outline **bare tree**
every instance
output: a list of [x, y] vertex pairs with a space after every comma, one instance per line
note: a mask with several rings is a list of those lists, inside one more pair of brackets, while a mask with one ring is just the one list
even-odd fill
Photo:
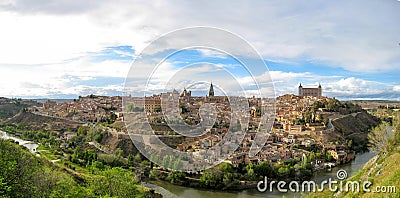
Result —
[[400, 144], [400, 112], [398, 111], [399, 112], [395, 112], [393, 116], [393, 122], [392, 120], [394, 141], [395, 146], [399, 146]]
[[378, 151], [384, 153], [382, 154], [387, 154], [390, 149], [391, 133], [392, 127], [387, 123], [382, 123], [373, 129], [368, 135], [369, 142], [368, 146], [371, 151]]

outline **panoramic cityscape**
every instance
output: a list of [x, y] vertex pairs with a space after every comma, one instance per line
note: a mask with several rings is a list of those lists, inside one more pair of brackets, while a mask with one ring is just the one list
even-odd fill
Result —
[[294, 2], [256, 1], [252, 2], [122, 1], [46, 1], [7, 0], [0, 3], [0, 21], [3, 26], [0, 41], [0, 197], [234, 197], [400, 197], [400, 66], [400, 28], [396, 21], [400, 16], [400, 2], [395, 0], [381, 1], [298, 1]]

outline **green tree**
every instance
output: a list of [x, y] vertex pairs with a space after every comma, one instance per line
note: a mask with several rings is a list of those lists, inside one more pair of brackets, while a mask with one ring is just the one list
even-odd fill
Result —
[[273, 175], [273, 170], [269, 162], [263, 161], [265, 162], [262, 162], [254, 167], [254, 170], [255, 174], [259, 175], [264, 176], [272, 177]]
[[253, 168], [249, 168], [248, 170], [247, 168], [247, 178], [250, 180], [254, 180], [256, 176]]
[[129, 154], [127, 158], [128, 164], [129, 165], [133, 166], [135, 161], [134, 158], [135, 157], [131, 154]]
[[78, 135], [81, 136], [86, 136], [88, 131], [87, 127], [84, 126], [80, 126], [78, 129]]
[[115, 113], [111, 113], [109, 117], [108, 122], [109, 124], [114, 123], [117, 118], [117, 115]]
[[155, 169], [151, 169], [153, 170], [150, 170], [149, 177], [151, 179], [158, 179], [160, 174], [160, 171]]
[[312, 177], [312, 169], [309, 169], [304, 167], [300, 167], [299, 170], [299, 179], [302, 180], [306, 180]]
[[234, 180], [234, 177], [232, 173], [225, 173], [223, 177], [223, 180], [222, 181], [225, 186], [227, 186], [231, 185]]
[[284, 168], [283, 166], [279, 168], [278, 171], [278, 175], [280, 178], [284, 178], [288, 176], [289, 175], [289, 171], [285, 166]]
[[254, 169], [254, 165], [251, 161], [247, 166], [246, 164], [246, 170], [253, 169]]
[[315, 156], [314, 152], [311, 152], [309, 155], [309, 159], [310, 161], [314, 161], [315, 160]]
[[121, 197], [135, 197], [140, 194], [138, 188], [138, 183], [135, 179], [135, 175], [133, 172], [127, 171], [123, 169], [118, 167], [114, 167], [114, 168], [103, 171], [97, 176], [94, 176], [89, 183], [89, 187], [93, 192], [95, 196], [101, 196], [105, 195]]
[[141, 163], [142, 159], [142, 158], [139, 152], [135, 155], [134, 160], [136, 163]]
[[207, 171], [202, 174], [200, 178], [200, 182], [206, 187], [216, 188], [220, 187], [223, 179], [223, 174], [222, 176], [221, 172], [220, 172], [213, 170], [209, 171]]
[[316, 155], [315, 155], [317, 159], [320, 159], [321, 157], [321, 153], [319, 152], [317, 152]]
[[11, 185], [10, 187], [6, 182], [2, 182], [4, 181], [4, 178], [0, 178], [0, 196], [1, 198], [10, 197], [7, 195], [9, 195], [12, 189]]
[[64, 197], [71, 197], [69, 198], [78, 197], [89, 197], [89, 195], [85, 188], [81, 186], [76, 184], [72, 179], [64, 179], [62, 180], [61, 180], [56, 183], [57, 185], [53, 188], [49, 197], [53, 198]]
[[353, 141], [351, 138], [347, 143], [348, 148], [351, 149], [353, 145]]
[[218, 168], [219, 168], [219, 170], [225, 173], [235, 173], [236, 171], [235, 167], [231, 164], [229, 163], [223, 163], [221, 164], [220, 164]]
[[31, 197], [35, 195], [36, 188], [33, 182], [37, 168], [38, 162], [28, 151], [24, 150], [17, 145], [11, 142], [6, 140], [0, 139], [0, 173], [1, 187], [4, 192], [3, 196], [10, 197], [22, 197], [26, 196]]
[[129, 103], [129, 105], [128, 103], [126, 109], [127, 113], [130, 112], [132, 112], [134, 110], [135, 106], [133, 103]]
[[[135, 179], [135, 175], [132, 171], [119, 168], [108, 169], [100, 162], [96, 161], [91, 152], [78, 149], [73, 155], [78, 159], [92, 160], [92, 164], [86, 164], [88, 168], [92, 170], [85, 179], [81, 178], [80, 173], [73, 176], [79, 181], [84, 183], [79, 184], [69, 175], [63, 172], [52, 163], [40, 158], [38, 158], [28, 151], [20, 146], [10, 141], [0, 140], [0, 197], [87, 197], [152, 197], [152, 195], [144, 191]], [[67, 167], [70, 163], [66, 163]]]
[[176, 183], [183, 180], [185, 177], [186, 176], [185, 173], [177, 171], [171, 171], [168, 175], [169, 180], [170, 178], [171, 183]]
[[332, 155], [328, 152], [326, 152], [325, 158], [328, 162], [332, 162], [334, 159]]

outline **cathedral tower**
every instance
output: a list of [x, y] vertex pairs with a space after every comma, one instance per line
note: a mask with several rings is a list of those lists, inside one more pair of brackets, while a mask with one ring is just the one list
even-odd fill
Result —
[[207, 95], [211, 96], [214, 96], [214, 91], [212, 81], [209, 89], [209, 94]]

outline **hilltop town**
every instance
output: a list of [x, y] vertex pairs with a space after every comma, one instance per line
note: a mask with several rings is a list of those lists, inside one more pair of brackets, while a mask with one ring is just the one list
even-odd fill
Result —
[[[257, 175], [268, 174], [259, 170], [267, 170], [271, 178], [284, 178], [305, 179], [312, 176], [312, 172], [349, 162], [355, 157], [356, 152], [366, 149], [368, 131], [379, 122], [358, 105], [323, 96], [321, 84], [316, 88], [306, 88], [300, 85], [298, 95], [288, 94], [273, 98], [264, 99], [255, 97], [246, 98], [215, 95], [212, 83], [206, 96], [193, 96], [190, 90], [167, 92], [144, 97], [87, 95], [67, 102], [59, 102], [48, 100], [41, 104], [24, 106], [15, 116], [4, 120], [0, 126], [3, 131], [40, 143], [37, 153], [63, 163], [66, 169], [73, 173], [82, 165], [94, 163], [84, 155], [74, 154], [83, 152], [96, 153], [96, 161], [108, 166], [134, 166], [138, 177], [144, 179], [152, 178], [167, 180], [177, 177], [181, 178], [170, 182], [197, 187], [216, 188], [208, 182], [216, 180], [215, 172], [208, 170], [204, 172], [186, 173], [184, 178], [173, 170], [183, 164], [194, 163], [183, 159], [175, 159], [168, 152], [149, 157], [160, 163], [151, 167], [146, 163], [147, 159], [140, 155], [131, 138], [132, 131], [124, 123], [138, 113], [142, 112], [157, 138], [173, 149], [189, 153], [211, 149], [224, 139], [232, 127], [245, 133], [243, 138], [236, 138], [233, 143], [239, 146], [222, 164], [229, 165], [235, 173], [227, 183], [216, 185], [225, 188], [243, 188], [251, 186]], [[211, 117], [215, 116], [215, 122], [203, 133], [197, 136], [186, 136], [174, 131], [169, 122], [178, 123], [183, 122], [190, 126], [195, 126], [201, 123], [207, 116]], [[250, 156], [249, 152], [256, 139], [258, 133], [269, 133], [268, 139], [256, 156]], [[269, 130], [259, 127], [269, 123], [262, 123], [262, 115], [271, 110], [275, 117], [272, 121]], [[249, 120], [245, 128], [235, 124], [243, 121], [239, 119], [231, 124], [234, 110]], [[202, 113], [200, 109], [206, 104], [213, 106], [215, 111]], [[175, 112], [180, 118], [166, 119], [165, 113]], [[174, 99], [180, 100], [178, 106], [162, 103]], [[234, 100], [247, 103], [236, 108], [230, 104]], [[7, 104], [16, 103], [14, 99], [3, 99]], [[238, 184], [237, 181], [250, 181], [246, 185]], [[219, 154], [230, 153], [224, 147]], [[197, 160], [212, 161], [206, 158]], [[137, 165], [138, 161], [145, 164]], [[218, 179], [224, 175], [218, 174]]]
[[[328, 161], [329, 167], [333, 164], [345, 163], [354, 158], [355, 153], [352, 139], [347, 139], [336, 132], [332, 121], [348, 116], [354, 117], [364, 112], [359, 106], [350, 104], [341, 104], [335, 99], [322, 96], [322, 89], [320, 84], [318, 88], [303, 88], [300, 83], [299, 90], [299, 95], [288, 94], [276, 98], [276, 110], [275, 121], [266, 144], [256, 156], [248, 157], [249, 148], [256, 135], [261, 115], [261, 99], [253, 97], [248, 98], [250, 117], [248, 129], [244, 138], [236, 152], [226, 161], [237, 167], [240, 163], [247, 164], [251, 162], [256, 164], [266, 160], [276, 163], [287, 160], [294, 159], [301, 161], [304, 156], [313, 155], [315, 168], [322, 168], [326, 166]], [[184, 138], [180, 137], [175, 140], [166, 142], [171, 146], [182, 151], [192, 152], [212, 147], [220, 142], [228, 131], [231, 111], [228, 98], [224, 96], [215, 96], [212, 83], [207, 96], [192, 96], [190, 91], [184, 89], [181, 94], [175, 90], [171, 93], [164, 93], [164, 95], [171, 94], [179, 95], [181, 116], [186, 123], [192, 125], [200, 124], [199, 107], [207, 102], [215, 105], [218, 112], [217, 120], [212, 129], [202, 136], [194, 138]], [[35, 114], [48, 116], [85, 123], [105, 122], [110, 123], [121, 123], [124, 119], [124, 114], [132, 111], [132, 106], [127, 105], [125, 112], [122, 111], [122, 96], [103, 96], [89, 95], [67, 103], [59, 103], [49, 100], [40, 107], [31, 107], [27, 109]], [[162, 94], [156, 94], [152, 96], [131, 98], [132, 101], [141, 101], [144, 109], [147, 113], [148, 119], [155, 133], [159, 135], [174, 134], [173, 130], [169, 128], [161, 109]], [[113, 132], [126, 133], [126, 129], [123, 124], [119, 131], [113, 128]], [[141, 107], [136, 104], [136, 108]]]

